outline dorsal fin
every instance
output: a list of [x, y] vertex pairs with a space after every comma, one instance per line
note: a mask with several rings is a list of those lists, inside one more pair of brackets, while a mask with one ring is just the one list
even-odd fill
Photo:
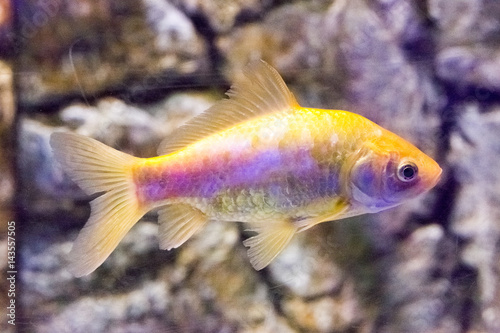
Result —
[[179, 150], [205, 137], [233, 126], [244, 121], [267, 114], [294, 108], [299, 106], [296, 100], [277, 71], [267, 63], [262, 60], [252, 66], [248, 66], [244, 71], [244, 78], [234, 84], [227, 93], [229, 98], [217, 102], [211, 107], [176, 130], [159, 145], [158, 155], [166, 155]]

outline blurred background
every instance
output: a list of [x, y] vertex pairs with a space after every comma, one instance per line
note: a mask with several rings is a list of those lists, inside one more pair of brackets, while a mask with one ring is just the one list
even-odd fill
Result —
[[[249, 0], [0, 0], [0, 242], [1, 256], [0, 305], [4, 310], [8, 304], [7, 221], [16, 221], [16, 326], [8, 325], [6, 315], [0, 318], [2, 332], [207, 332], [500, 332], [500, 177], [497, 173], [500, 166], [500, 2], [496, 0], [315, 0], [311, 1]], [[218, 100], [248, 62], [262, 58], [279, 70], [302, 106], [350, 110], [363, 115], [409, 140], [440, 163], [443, 169], [442, 181], [427, 195], [386, 212], [319, 225], [295, 238], [290, 246], [269, 267], [258, 273], [251, 268], [241, 241], [248, 236], [238, 224], [212, 223], [180, 248], [169, 252], [158, 250], [156, 213], [148, 214], [135, 226], [105, 263], [89, 276], [75, 279], [64, 269], [70, 246], [89, 215], [88, 199], [55, 165], [47, 139], [54, 130], [67, 130], [90, 136], [123, 151], [142, 157], [154, 156], [158, 143], [174, 129]]]

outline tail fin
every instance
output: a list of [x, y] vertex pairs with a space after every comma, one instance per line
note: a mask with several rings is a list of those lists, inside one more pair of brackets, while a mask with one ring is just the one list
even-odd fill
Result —
[[91, 216], [77, 238], [69, 255], [70, 262], [69, 271], [77, 277], [89, 274], [101, 265], [131, 228], [147, 211], [137, 200], [130, 167], [140, 159], [120, 152], [93, 139], [81, 135], [66, 133], [53, 133], [50, 142], [56, 159], [75, 182], [89, 195], [99, 192], [106, 192], [91, 202]]

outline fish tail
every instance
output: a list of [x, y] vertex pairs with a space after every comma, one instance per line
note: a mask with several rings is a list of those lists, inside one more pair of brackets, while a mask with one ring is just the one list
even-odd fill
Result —
[[91, 202], [91, 213], [89, 219], [75, 241], [69, 256], [69, 265], [68, 270], [77, 277], [87, 275], [101, 265], [131, 228], [147, 211], [138, 201], [132, 176], [132, 166], [141, 159], [118, 151], [95, 140], [87, 137], [75, 134], [58, 132], [51, 135], [50, 142], [56, 159], [73, 180], [89, 195], [100, 192], [105, 192]]

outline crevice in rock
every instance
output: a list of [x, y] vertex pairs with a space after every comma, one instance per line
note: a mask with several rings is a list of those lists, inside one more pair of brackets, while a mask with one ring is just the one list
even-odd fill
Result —
[[190, 19], [194, 26], [196, 31], [204, 38], [207, 43], [208, 47], [208, 54], [210, 65], [211, 72], [219, 74], [220, 69], [221, 69], [224, 62], [224, 58], [219, 51], [216, 45], [217, 32], [215, 30], [211, 25], [207, 16], [203, 13], [199, 11], [192, 11], [188, 10], [183, 4], [179, 5], [179, 9]]
[[[283, 303], [286, 296], [291, 294], [287, 287], [277, 284], [272, 277], [268, 267], [254, 273], [259, 283], [264, 284], [268, 293], [268, 299], [270, 300], [274, 310], [278, 316], [282, 317], [287, 323], [291, 327], [299, 331], [300, 329], [286, 314], [283, 308]], [[252, 235], [246, 228], [245, 223], [238, 223], [239, 237], [238, 245], [244, 248], [246, 253], [247, 248], [243, 246], [243, 241], [251, 237]], [[248, 261], [248, 258], [243, 259]]]
[[450, 224], [458, 193], [460, 189], [460, 185], [455, 176], [453, 169], [449, 168], [447, 171], [446, 178], [442, 180], [442, 184], [437, 191], [438, 194], [435, 202], [433, 211], [431, 216], [431, 220], [440, 222], [440, 224], [448, 230]]
[[[478, 290], [477, 291], [478, 286], [477, 282], [478, 276], [478, 272], [470, 266], [460, 265], [453, 271], [451, 278], [451, 285], [456, 287], [451, 292], [452, 299], [449, 303], [450, 306], [458, 307], [459, 314], [455, 317], [460, 320], [461, 327], [463, 332], [469, 332], [469, 331], [473, 324], [474, 318], [477, 317], [477, 309], [474, 305], [477, 298]], [[465, 298], [459, 298], [465, 295]]]
[[242, 26], [246, 24], [262, 21], [264, 17], [264, 13], [260, 11], [256, 11], [248, 9], [244, 9], [236, 16], [234, 24], [235, 28], [236, 27]]
[[[462, 185], [457, 178], [456, 173], [452, 166], [444, 164], [444, 176], [436, 191], [437, 195], [431, 217], [433, 221], [438, 221], [446, 231], [448, 240], [454, 239], [456, 249], [455, 258], [450, 260], [455, 260], [455, 266], [452, 271], [445, 272], [439, 271], [435, 273], [437, 277], [442, 277], [450, 281], [450, 289], [447, 293], [446, 302], [447, 312], [452, 314], [459, 321], [462, 331], [466, 332], [470, 330], [473, 324], [473, 318], [477, 316], [478, 309], [476, 304], [478, 283], [478, 274], [477, 270], [460, 262], [460, 253], [465, 245], [466, 241], [452, 231], [453, 214], [456, 209], [456, 204]], [[434, 77], [436, 84], [447, 98], [447, 102], [438, 114], [441, 122], [439, 136], [441, 141], [437, 153], [439, 163], [443, 164], [451, 153], [451, 138], [453, 134], [459, 133], [464, 140], [472, 144], [458, 126], [458, 120], [460, 116], [460, 106], [469, 101], [485, 105], [499, 102], [498, 97], [495, 93], [475, 87], [461, 87]], [[485, 97], [478, 98], [478, 90], [480, 95]]]

